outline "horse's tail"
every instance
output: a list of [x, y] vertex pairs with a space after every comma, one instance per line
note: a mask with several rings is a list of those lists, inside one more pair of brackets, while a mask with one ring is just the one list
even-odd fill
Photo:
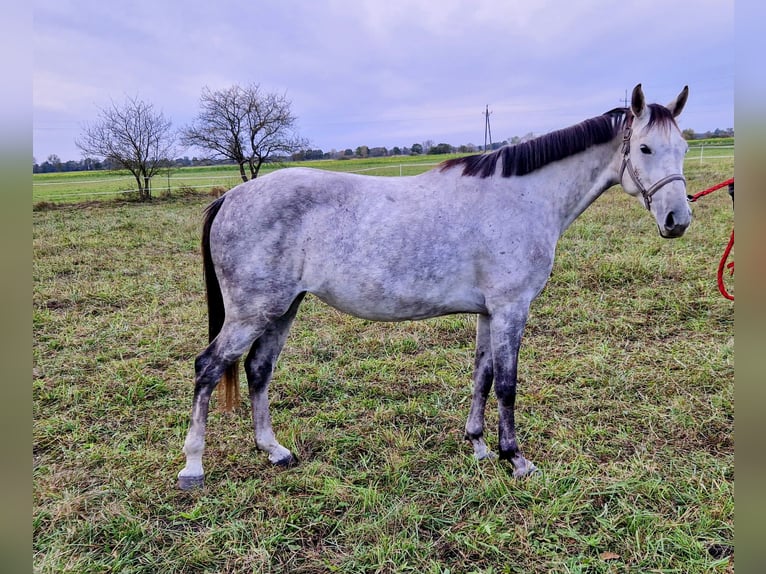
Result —
[[[225, 308], [219, 282], [215, 270], [211, 255], [210, 242], [210, 232], [213, 221], [222, 206], [226, 196], [223, 195], [208, 206], [205, 210], [204, 215], [201, 245], [202, 249], [203, 266], [208, 312], [208, 322], [209, 342], [213, 341], [221, 330], [225, 320]], [[238, 381], [239, 361], [237, 360], [225, 370], [218, 388], [219, 403], [224, 412], [232, 412], [235, 405], [239, 403], [240, 398]]]

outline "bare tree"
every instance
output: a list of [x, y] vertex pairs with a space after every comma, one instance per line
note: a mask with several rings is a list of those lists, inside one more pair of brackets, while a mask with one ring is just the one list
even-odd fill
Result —
[[285, 96], [273, 93], [262, 93], [258, 85], [254, 84], [243, 88], [237, 84], [216, 92], [204, 87], [200, 100], [200, 112], [192, 124], [182, 130], [181, 140], [184, 145], [198, 147], [212, 152], [213, 157], [225, 158], [237, 163], [243, 182], [249, 180], [245, 167], [249, 168], [250, 178], [256, 178], [263, 163], [276, 154], [290, 154], [306, 146], [307, 142], [294, 132], [296, 119], [290, 110], [291, 103]]
[[136, 179], [140, 200], [151, 199], [150, 179], [172, 155], [176, 135], [171, 130], [171, 121], [164, 116], [162, 112], [154, 112], [154, 106], [135, 98], [127, 97], [124, 103], [120, 105], [112, 101], [110, 106], [100, 109], [98, 120], [86, 126], [82, 135], [75, 143], [84, 155], [100, 156], [114, 164], [129, 171]]

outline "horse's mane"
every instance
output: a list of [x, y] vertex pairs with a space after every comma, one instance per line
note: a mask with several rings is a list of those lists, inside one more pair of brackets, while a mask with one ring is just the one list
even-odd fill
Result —
[[[616, 108], [599, 116], [585, 120], [570, 127], [554, 131], [531, 140], [514, 145], [506, 145], [493, 152], [478, 154], [447, 160], [441, 163], [440, 171], [462, 166], [462, 175], [469, 176], [489, 177], [495, 173], [498, 160], [502, 160], [502, 177], [522, 176], [541, 168], [548, 164], [581, 152], [594, 145], [606, 143], [615, 138], [622, 130], [630, 112], [628, 108]], [[649, 104], [651, 114], [649, 124], [674, 125], [675, 121], [670, 111], [661, 104]]]

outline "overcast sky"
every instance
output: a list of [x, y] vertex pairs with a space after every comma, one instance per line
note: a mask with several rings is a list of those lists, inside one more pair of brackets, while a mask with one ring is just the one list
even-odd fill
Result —
[[[153, 104], [181, 128], [197, 114], [201, 90], [258, 83], [262, 90], [287, 94], [301, 134], [322, 151], [361, 146], [407, 146], [427, 140], [455, 145], [484, 143], [484, 106], [489, 105], [493, 141], [563, 128], [616, 107], [637, 83], [642, 83], [648, 100], [667, 104], [688, 83], [691, 97], [678, 124], [699, 132], [734, 127], [734, 0], [574, 0], [379, 0], [273, 1], [199, 0], [171, 1], [34, 0], [33, 153], [39, 163], [56, 153], [63, 161], [82, 158], [73, 141], [100, 108], [131, 95]], [[195, 155], [195, 149], [178, 155]]]

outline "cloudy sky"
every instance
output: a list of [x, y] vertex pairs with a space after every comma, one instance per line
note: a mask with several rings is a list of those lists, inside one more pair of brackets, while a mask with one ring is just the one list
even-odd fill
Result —
[[452, 144], [483, 144], [485, 106], [489, 105], [493, 141], [566, 127], [616, 107], [637, 83], [642, 83], [648, 100], [667, 104], [688, 83], [691, 95], [679, 125], [699, 132], [734, 126], [734, 0], [574, 0], [349, 0], [301, 1], [187, 0], [183, 2], [137, 0], [111, 3], [100, 0], [34, 0], [33, 153], [38, 163], [55, 153], [64, 161], [82, 157], [74, 142], [101, 107], [135, 96], [156, 106], [178, 127], [189, 124], [198, 111], [200, 90], [258, 83], [264, 91], [287, 93], [302, 136], [324, 151], [364, 146], [407, 146], [427, 140]]

